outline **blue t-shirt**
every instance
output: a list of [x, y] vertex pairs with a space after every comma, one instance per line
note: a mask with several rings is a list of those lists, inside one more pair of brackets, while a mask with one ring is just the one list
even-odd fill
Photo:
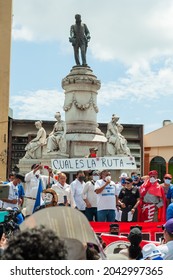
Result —
[[168, 190], [167, 197], [167, 199], [172, 199], [172, 203], [173, 201], [173, 186], [171, 183], [170, 186]]
[[173, 218], [173, 203], [169, 204], [168, 208], [167, 206], [166, 216], [166, 220], [168, 220], [172, 218]]
[[22, 184], [19, 184], [18, 187], [18, 192], [19, 198], [21, 198], [25, 196], [25, 194], [24, 189]]

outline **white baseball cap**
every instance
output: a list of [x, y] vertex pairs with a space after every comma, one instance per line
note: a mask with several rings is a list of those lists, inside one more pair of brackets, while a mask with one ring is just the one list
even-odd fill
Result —
[[150, 259], [151, 259], [157, 256], [162, 256], [162, 253], [161, 252], [154, 243], [150, 243], [146, 244], [144, 247], [143, 245], [142, 251], [143, 259], [145, 260], [149, 258]]
[[123, 172], [119, 178], [127, 178], [128, 177], [127, 173], [124, 172], [124, 174]]

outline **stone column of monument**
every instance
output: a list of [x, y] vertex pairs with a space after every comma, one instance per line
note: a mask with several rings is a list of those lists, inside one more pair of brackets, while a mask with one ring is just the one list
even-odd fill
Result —
[[101, 156], [105, 155], [105, 145], [104, 143], [108, 141], [98, 127], [97, 120], [97, 115], [98, 111], [97, 100], [98, 92], [97, 92], [100, 88], [101, 84], [89, 66], [74, 66], [71, 70], [69, 74], [62, 80], [62, 86], [65, 91], [65, 99], [63, 108], [65, 112], [66, 132], [66, 138], [68, 145], [67, 149], [70, 157], [82, 157], [88, 154], [90, 147], [98, 147], [98, 155]]

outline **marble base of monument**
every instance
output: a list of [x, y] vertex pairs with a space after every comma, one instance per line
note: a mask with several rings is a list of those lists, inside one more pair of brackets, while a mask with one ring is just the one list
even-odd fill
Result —
[[69, 154], [61, 153], [57, 151], [53, 152], [47, 153], [44, 154], [43, 152], [42, 158], [33, 159], [29, 159], [23, 158], [20, 160], [18, 165], [17, 165], [21, 173], [25, 174], [29, 172], [31, 170], [31, 166], [36, 163], [36, 164], [40, 163], [44, 166], [50, 166], [51, 168], [51, 159], [65, 158], [69, 158]]

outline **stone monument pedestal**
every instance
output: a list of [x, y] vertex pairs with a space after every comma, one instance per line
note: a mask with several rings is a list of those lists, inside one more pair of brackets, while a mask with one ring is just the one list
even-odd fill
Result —
[[97, 120], [98, 107], [97, 106], [97, 100], [98, 90], [100, 89], [101, 83], [93, 73], [90, 67], [74, 66], [71, 70], [69, 74], [62, 80], [62, 86], [65, 91], [65, 99], [64, 106], [66, 126], [67, 153], [72, 157], [83, 157], [89, 154], [89, 148], [93, 147], [93, 146], [98, 148], [98, 156], [104, 156], [106, 152], [105, 144], [107, 140], [103, 133], [102, 133], [98, 127]]
[[34, 164], [42, 163], [40, 164], [47, 166], [51, 166], [51, 159], [65, 158], [69, 158], [69, 154], [63, 153], [65, 154], [63, 154], [58, 151], [56, 151], [48, 153], [47, 154], [46, 147], [45, 145], [42, 150], [42, 154], [40, 154], [40, 157], [36, 159], [26, 159], [24, 156], [19, 162], [18, 167], [20, 170], [20, 172], [25, 174], [29, 172], [31, 170], [31, 166]]

